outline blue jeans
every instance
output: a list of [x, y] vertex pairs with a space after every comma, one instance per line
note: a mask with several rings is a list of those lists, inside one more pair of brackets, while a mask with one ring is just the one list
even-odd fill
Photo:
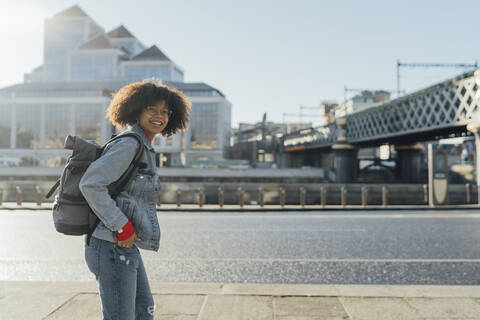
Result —
[[154, 303], [143, 262], [138, 248], [134, 245], [129, 248], [125, 247], [121, 247], [111, 242], [91, 237], [90, 245], [85, 245], [85, 260], [90, 271], [94, 274], [99, 285], [100, 296], [102, 305], [103, 320], [128, 320], [153, 319]]

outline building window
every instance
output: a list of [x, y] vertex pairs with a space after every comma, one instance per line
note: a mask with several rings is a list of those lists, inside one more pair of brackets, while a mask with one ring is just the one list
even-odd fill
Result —
[[103, 105], [99, 104], [78, 104], [74, 106], [75, 114], [75, 134], [87, 140], [92, 140], [96, 141], [100, 144], [101, 131], [101, 127], [103, 119], [105, 118]]
[[113, 56], [107, 55], [80, 55], [76, 56], [71, 56], [71, 80], [78, 81], [112, 80], [114, 77], [114, 60]]
[[16, 105], [16, 148], [23, 149], [31, 149], [40, 148], [40, 132], [41, 110], [41, 105], [37, 104], [37, 105], [30, 104], [32, 105]]
[[191, 149], [208, 150], [217, 149], [217, 133], [218, 111], [218, 104], [211, 104], [199, 103], [197, 104], [193, 104], [191, 114], [190, 127], [191, 125], [191, 141], [190, 145]]
[[63, 149], [64, 145], [65, 137], [71, 133], [71, 105], [46, 105], [46, 134], [45, 147], [48, 149]]
[[84, 21], [77, 21], [69, 19], [52, 19], [46, 21], [45, 28], [45, 36], [44, 41], [45, 45], [44, 49], [45, 57], [44, 55], [45, 79], [49, 81], [61, 81], [66, 80], [67, 56], [67, 52], [75, 48], [84, 42], [84, 32], [85, 28]]
[[1, 113], [0, 122], [0, 148], [10, 148], [11, 125], [11, 118], [12, 106], [10, 105], [0, 105], [0, 115]]
[[173, 70], [172, 81], [183, 82], [184, 76], [182, 71], [176, 67], [174, 67]]
[[126, 66], [125, 69], [124, 79], [129, 80], [141, 80], [151, 78], [159, 78], [163, 80], [169, 80], [168, 75], [168, 67], [158, 67], [150, 66], [152, 67], [142, 66]]

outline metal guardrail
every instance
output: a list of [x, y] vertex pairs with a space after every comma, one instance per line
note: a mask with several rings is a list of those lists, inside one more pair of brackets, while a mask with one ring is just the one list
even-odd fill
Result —
[[258, 190], [258, 203], [263, 209], [264, 205], [264, 189], [263, 187], [259, 187]]
[[15, 187], [16, 191], [16, 204], [19, 206], [21, 206], [23, 201], [23, 191], [21, 187], [19, 186], [17, 186]]
[[196, 197], [197, 203], [200, 208], [203, 207], [204, 201], [204, 192], [203, 188], [198, 188], [197, 190]]
[[321, 204], [324, 208], [326, 206], [327, 198], [327, 187], [325, 186], [323, 186], [319, 189], [321, 189]]
[[346, 186], [341, 186], [341, 204], [344, 208], [346, 206], [347, 198], [347, 191]]
[[283, 208], [285, 205], [285, 201], [286, 195], [285, 190], [284, 188], [280, 188], [280, 206]]
[[361, 188], [362, 200], [362, 206], [365, 207], [368, 205], [368, 188], [364, 186]]
[[220, 186], [218, 189], [218, 203], [220, 207], [223, 207], [224, 205], [224, 192], [222, 188]]
[[469, 183], [466, 183], [465, 188], [466, 186], [466, 202], [467, 204], [471, 203], [471, 187]]
[[[328, 203], [327, 195], [333, 192], [339, 192], [340, 196], [340, 207], [346, 208], [353, 205], [365, 208], [374, 206], [386, 208], [390, 206], [390, 190], [388, 186], [384, 185], [379, 188], [372, 186], [360, 186], [360, 204], [349, 204], [348, 202], [350, 191], [346, 185], [341, 185], [337, 191], [326, 185], [321, 185], [319, 189], [320, 195], [319, 202], [315, 202], [309, 201], [308, 205], [320, 206], [323, 208], [330, 206], [338, 206], [338, 199], [336, 203]], [[296, 205], [305, 208], [307, 205], [308, 194], [315, 192], [311, 187], [309, 191], [305, 186], [297, 187], [298, 194], [297, 203], [292, 203], [291, 189], [289, 192], [290, 196], [290, 201], [288, 205]], [[264, 209], [266, 205], [275, 205], [271, 200], [269, 204], [265, 200], [265, 190], [263, 185], [257, 188], [257, 201], [251, 201], [249, 205], [256, 205]], [[193, 201], [199, 208], [203, 208], [205, 204], [205, 191], [204, 187], [198, 187], [194, 192]], [[237, 194], [237, 205], [242, 209], [247, 203], [248, 196], [246, 190], [242, 187], [236, 188]], [[285, 185], [277, 188], [278, 196], [278, 200], [277, 204], [283, 209], [287, 204], [287, 193]], [[21, 207], [25, 200], [25, 190], [17, 184], [14, 188], [16, 205]], [[473, 204], [472, 194], [474, 186], [469, 183], [464, 184], [465, 196], [465, 204]], [[45, 200], [43, 191], [37, 184], [34, 188], [35, 197], [37, 206], [41, 206]], [[377, 197], [377, 204], [369, 202], [369, 196], [372, 189], [381, 191], [381, 203], [379, 206]], [[175, 191], [176, 197], [176, 204], [177, 208], [190, 204], [182, 201], [184, 190], [179, 188]], [[225, 192], [222, 187], [218, 187], [218, 204], [219, 208], [225, 208]], [[423, 203], [428, 205], [428, 185], [420, 185], [419, 191], [423, 193]], [[162, 193], [158, 191], [156, 205], [161, 206]], [[3, 195], [4, 191], [0, 188], [0, 205], [2, 205]], [[251, 196], [255, 199], [254, 195]]]
[[182, 191], [181, 189], [177, 189], [176, 194], [176, 201], [177, 207], [181, 207], [182, 201]]
[[300, 187], [299, 190], [299, 201], [301, 206], [304, 207], [305, 207], [306, 199], [306, 189], [304, 187]]
[[242, 188], [243, 187], [238, 187], [237, 189], [238, 203], [241, 209], [244, 205], [245, 197], [245, 194]]
[[43, 201], [44, 194], [41, 189], [37, 184], [35, 187], [37, 201], [36, 202], [36, 203], [39, 207], [42, 203], [42, 199]]
[[382, 189], [382, 206], [385, 207], [388, 205], [388, 190], [386, 186], [383, 186]]
[[424, 203], [428, 203], [428, 185], [426, 184], [423, 185], [424, 197]]

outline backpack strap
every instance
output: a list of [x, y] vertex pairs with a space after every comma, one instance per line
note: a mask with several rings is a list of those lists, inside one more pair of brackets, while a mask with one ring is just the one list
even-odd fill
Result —
[[117, 199], [116, 198], [124, 189], [131, 181], [140, 167], [140, 163], [143, 157], [145, 147], [141, 138], [137, 133], [132, 132], [128, 132], [123, 134], [115, 136], [108, 142], [111, 142], [120, 138], [128, 136], [135, 137], [139, 143], [139, 149], [136, 153], [135, 156], [129, 166], [119, 179], [114, 183], [114, 190], [111, 195], [113, 199]]
[[48, 192], [45, 196], [46, 200], [47, 199], [53, 194], [60, 184], [61, 180], [61, 179], [60, 177]]
[[[132, 132], [128, 132], [113, 137], [103, 146], [102, 151], [111, 142], [118, 139], [123, 137], [130, 136], [136, 138], [139, 143], [139, 148], [136, 153], [132, 161], [129, 166], [126, 170], [117, 181], [113, 183], [114, 189], [111, 195], [112, 199], [116, 199], [116, 198], [123, 190], [133, 179], [136, 173], [140, 167], [140, 161], [142, 160], [144, 152], [144, 146], [143, 142], [141, 138], [137, 133]], [[87, 234], [87, 245], [89, 245], [91, 236], [92, 236], [93, 232], [98, 225], [100, 220], [95, 214], [95, 221]]]

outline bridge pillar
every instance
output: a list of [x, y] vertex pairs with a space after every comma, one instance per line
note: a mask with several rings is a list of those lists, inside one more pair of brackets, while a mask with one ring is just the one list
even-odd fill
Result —
[[475, 139], [475, 148], [476, 152], [475, 156], [476, 168], [476, 180], [478, 196], [478, 204], [480, 204], [480, 151], [480, 122], [474, 122], [467, 125], [467, 130], [471, 131], [474, 135]]
[[350, 144], [336, 144], [332, 146], [335, 157], [335, 164], [336, 182], [345, 183], [354, 182], [357, 176], [358, 172], [358, 163], [357, 159], [358, 147]]
[[413, 145], [399, 145], [395, 146], [397, 153], [398, 157], [397, 162], [397, 166], [396, 170], [398, 175], [402, 182], [407, 183], [420, 183], [421, 169], [421, 154], [425, 148], [420, 144]]
[[279, 153], [276, 158], [276, 163], [279, 168], [292, 168], [296, 167], [296, 161], [298, 161], [296, 158], [297, 154], [290, 152], [286, 153]]

